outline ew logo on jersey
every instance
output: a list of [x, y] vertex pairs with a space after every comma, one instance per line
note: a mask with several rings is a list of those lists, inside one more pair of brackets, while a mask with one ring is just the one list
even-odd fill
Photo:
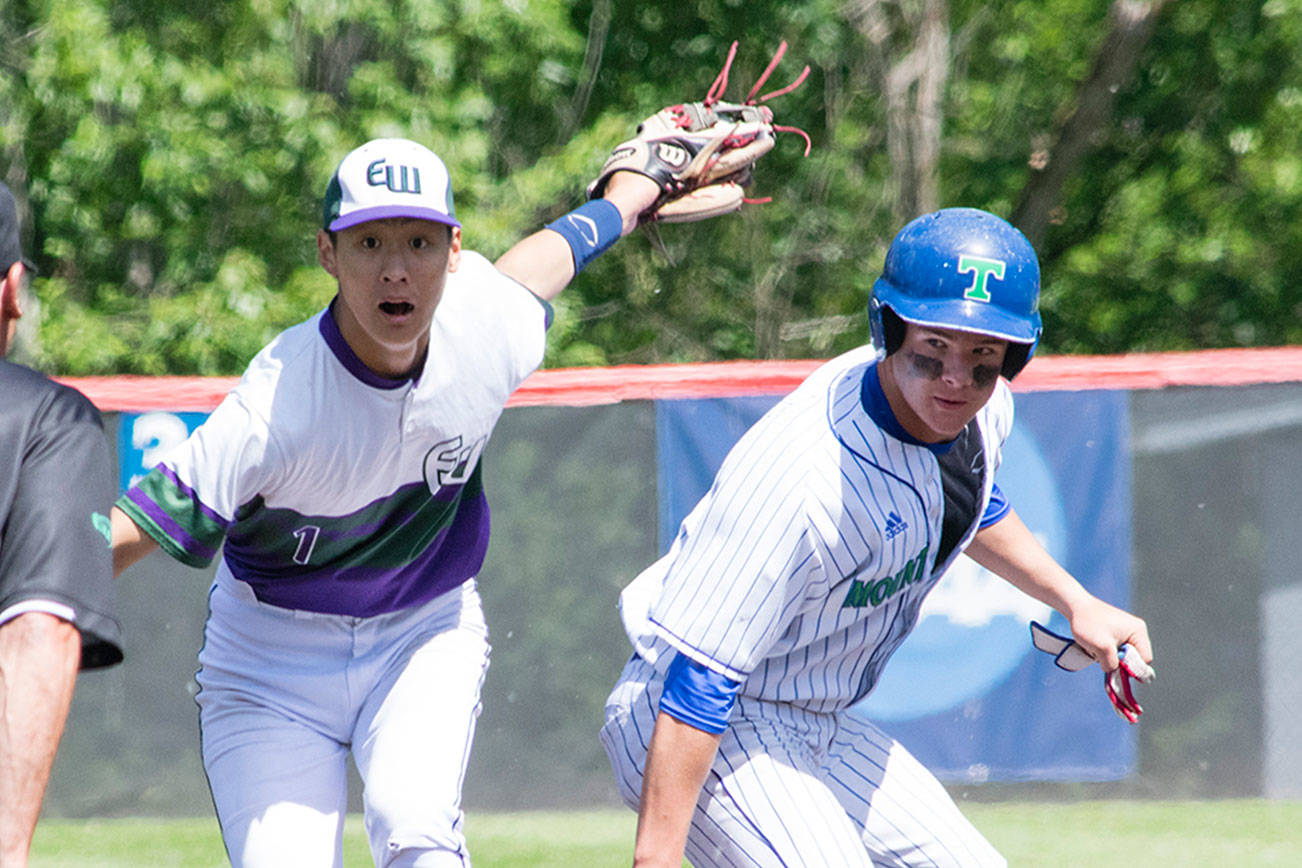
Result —
[[894, 575], [874, 581], [854, 580], [841, 608], [860, 608], [866, 606], [878, 606], [910, 585], [923, 579], [928, 551], [928, 547], [924, 546], [922, 550]]
[[884, 535], [887, 540], [892, 539], [908, 529], [908, 525], [897, 512], [891, 511], [888, 515], [884, 530]]
[[467, 444], [458, 436], [439, 442], [426, 454], [423, 465], [424, 478], [431, 493], [435, 493], [444, 486], [464, 483], [470, 476], [487, 441], [487, 435]]

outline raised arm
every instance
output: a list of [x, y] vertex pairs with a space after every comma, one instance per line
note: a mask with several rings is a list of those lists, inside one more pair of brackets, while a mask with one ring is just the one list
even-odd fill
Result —
[[495, 263], [498, 270], [525, 286], [542, 299], [551, 301], [565, 288], [585, 261], [579, 261], [588, 251], [595, 255], [638, 226], [638, 217], [655, 202], [660, 192], [659, 186], [647, 176], [623, 170], [612, 177], [602, 197], [584, 205], [549, 226], [525, 238], [506, 251]]
[[1045, 550], [1016, 513], [1010, 509], [1004, 518], [978, 532], [966, 551], [977, 563], [995, 573], [1034, 598], [1051, 606], [1067, 618], [1076, 641], [1109, 672], [1117, 669], [1119, 664], [1118, 648], [1125, 643], [1133, 644], [1144, 660], [1151, 663], [1153, 654], [1146, 624], [1143, 620], [1092, 595]]

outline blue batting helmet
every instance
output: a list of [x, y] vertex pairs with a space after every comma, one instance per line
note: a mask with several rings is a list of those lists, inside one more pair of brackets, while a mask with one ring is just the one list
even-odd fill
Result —
[[882, 275], [874, 284], [869, 309], [872, 343], [888, 355], [898, 349], [903, 339], [904, 323], [952, 329], [998, 337], [1010, 341], [1002, 372], [1009, 380], [1030, 360], [1043, 329], [1038, 309], [1040, 277], [1038, 261], [1032, 246], [1016, 228], [993, 214], [973, 208], [948, 208], [913, 219], [897, 235], [888, 250]]

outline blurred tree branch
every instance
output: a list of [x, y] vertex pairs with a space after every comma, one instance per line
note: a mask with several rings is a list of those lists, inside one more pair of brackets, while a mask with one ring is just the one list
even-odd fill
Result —
[[1153, 32], [1158, 16], [1169, 0], [1115, 0], [1109, 12], [1110, 30], [1100, 45], [1091, 72], [1078, 89], [1074, 110], [1062, 126], [1053, 145], [1046, 151], [1032, 153], [1030, 160], [1031, 172], [1011, 219], [1037, 249], [1041, 246], [1047, 230], [1061, 201], [1062, 189], [1111, 118], [1115, 95], [1133, 76], [1141, 55]]

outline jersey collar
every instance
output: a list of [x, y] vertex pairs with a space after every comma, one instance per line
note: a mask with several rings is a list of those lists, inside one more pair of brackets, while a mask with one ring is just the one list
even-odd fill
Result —
[[905, 443], [926, 448], [938, 457], [944, 454], [954, 445], [954, 440], [937, 443], [929, 443], [921, 440], [908, 433], [898, 420], [887, 399], [881, 386], [876, 363], [867, 367], [863, 377], [860, 392], [860, 400], [864, 410], [878, 427], [887, 434]]
[[352, 376], [363, 383], [376, 389], [389, 390], [401, 388], [417, 379], [410, 375], [397, 378], [385, 377], [373, 371], [364, 364], [348, 344], [339, 329], [334, 317], [334, 309], [337, 299], [332, 301], [319, 320], [319, 331], [332, 353]]

